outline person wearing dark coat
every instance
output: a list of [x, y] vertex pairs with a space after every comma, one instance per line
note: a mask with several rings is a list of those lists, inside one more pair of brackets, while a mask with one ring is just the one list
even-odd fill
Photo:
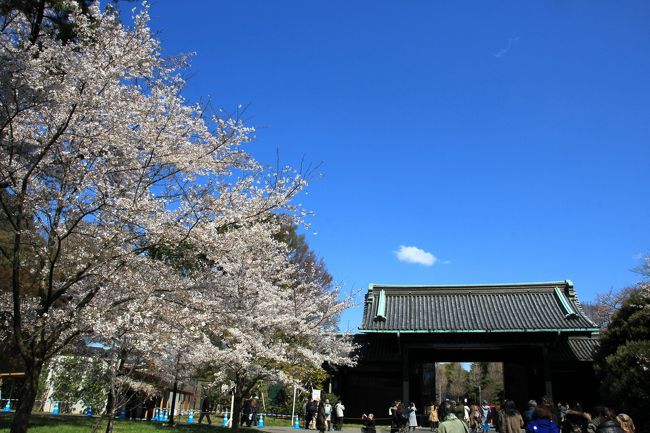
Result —
[[374, 417], [374, 414], [371, 413], [367, 415], [365, 414], [362, 415], [362, 424], [363, 426], [362, 431], [365, 433], [376, 433], [376, 425]]
[[240, 424], [242, 426], [247, 425], [245, 426], [250, 427], [252, 422], [252, 398], [251, 398], [244, 400], [242, 408], [242, 414]]
[[306, 406], [305, 428], [305, 429], [308, 430], [312, 421], [316, 415], [318, 401], [310, 399], [307, 403]]
[[401, 416], [399, 412], [399, 401], [395, 401], [389, 409], [389, 414], [391, 418], [391, 426], [390, 433], [396, 433], [400, 430]]
[[601, 420], [596, 429], [596, 433], [625, 433], [616, 419], [616, 415], [614, 411], [609, 408], [605, 407], [600, 410], [599, 417]]
[[201, 403], [201, 412], [198, 423], [201, 424], [202, 421], [205, 416], [207, 419], [208, 425], [211, 425], [210, 413], [211, 407], [209, 399], [207, 395], [205, 395]]
[[534, 418], [535, 411], [537, 406], [537, 402], [534, 400], [529, 400], [527, 409], [523, 412], [522, 416], [524, 421], [524, 426], [528, 425]]
[[316, 428], [320, 433], [324, 433], [327, 428], [327, 423], [326, 421], [327, 415], [325, 411], [325, 405], [323, 400], [320, 400], [317, 407], [316, 418]]
[[[258, 401], [257, 396], [252, 396], [251, 399], [251, 415], [249, 419], [249, 423], [254, 423], [257, 421], [258, 405]], [[252, 426], [250, 425], [252, 424], [247, 424], [247, 428], [248, 427]]]
[[597, 429], [597, 433], [625, 433], [623, 429], [621, 428], [619, 423], [615, 420], [608, 420], [600, 423]]

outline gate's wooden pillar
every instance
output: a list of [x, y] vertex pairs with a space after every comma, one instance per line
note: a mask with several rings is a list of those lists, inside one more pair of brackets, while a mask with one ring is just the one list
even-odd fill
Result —
[[545, 395], [549, 396], [549, 397], [553, 398], [552, 380], [551, 365], [550, 354], [548, 346], [546, 344], [543, 346], [542, 353], [543, 369], [544, 379]]
[[401, 348], [402, 366], [402, 402], [408, 405], [409, 399], [410, 390], [409, 383], [410, 376], [409, 371], [409, 364], [408, 347], [402, 344]]
[[515, 401], [518, 406], [523, 407], [528, 400], [534, 396], [530, 396], [527, 369], [527, 365], [520, 360], [509, 360], [503, 362], [504, 384], [505, 398], [507, 398]]

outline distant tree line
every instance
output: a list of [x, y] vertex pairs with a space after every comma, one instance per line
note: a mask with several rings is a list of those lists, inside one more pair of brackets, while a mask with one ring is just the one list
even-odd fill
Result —
[[457, 401], [461, 401], [465, 398], [476, 401], [482, 400], [486, 400], [491, 403], [496, 402], [503, 398], [503, 364], [492, 362], [477, 362], [471, 364], [469, 371], [465, 370], [460, 362], [438, 363], [436, 370], [436, 400], [452, 399]]

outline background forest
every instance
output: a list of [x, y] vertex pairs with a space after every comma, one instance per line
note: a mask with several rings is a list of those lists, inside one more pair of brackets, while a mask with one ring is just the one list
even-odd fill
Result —
[[436, 364], [436, 401], [440, 401], [448, 398], [459, 401], [465, 398], [476, 401], [486, 400], [490, 403], [497, 403], [503, 396], [503, 363], [485, 362], [470, 363], [469, 370], [462, 368], [468, 364], [453, 362], [449, 363], [440, 363]]

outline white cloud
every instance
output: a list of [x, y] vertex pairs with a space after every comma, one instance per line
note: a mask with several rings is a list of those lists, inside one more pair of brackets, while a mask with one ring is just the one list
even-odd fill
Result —
[[419, 248], [414, 246], [404, 246], [400, 246], [398, 251], [395, 252], [398, 259], [403, 262], [420, 264], [426, 266], [431, 266], [439, 261], [434, 255]]
[[496, 53], [492, 53], [495, 58], [501, 58], [507, 55], [508, 53], [514, 45], [516, 43], [519, 41], [519, 36], [515, 36], [517, 37], [511, 38], [509, 39], [506, 47], [500, 50]]

